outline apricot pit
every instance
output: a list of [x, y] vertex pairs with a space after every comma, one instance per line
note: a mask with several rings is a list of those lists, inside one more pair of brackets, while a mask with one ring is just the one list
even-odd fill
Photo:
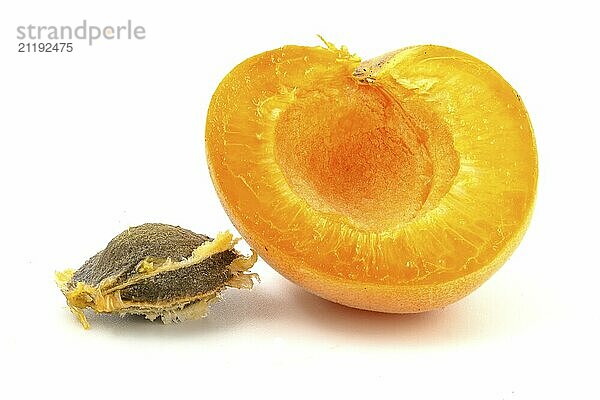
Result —
[[531, 124], [520, 96], [494, 69], [474, 57], [451, 48], [429, 45], [409, 47], [366, 61], [327, 42], [325, 47], [286, 46], [251, 57], [237, 66], [224, 78], [211, 99], [206, 126], [206, 150], [211, 177], [224, 208], [240, 233], [265, 261], [290, 280], [324, 298], [356, 308], [388, 312], [421, 312], [449, 305], [472, 292], [500, 268], [521, 241], [532, 214], [537, 182], [537, 152]]

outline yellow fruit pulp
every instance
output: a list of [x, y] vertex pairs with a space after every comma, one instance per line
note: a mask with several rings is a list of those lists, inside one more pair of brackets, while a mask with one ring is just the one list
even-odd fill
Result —
[[482, 61], [454, 49], [430, 45], [405, 48], [366, 62], [329, 44], [325, 47], [286, 46], [254, 56], [237, 66], [221, 83], [211, 101], [206, 128], [206, 149], [211, 176], [222, 203], [238, 230], [269, 264], [291, 280], [322, 297], [354, 307], [389, 312], [417, 312], [444, 306], [470, 293], [502, 265], [522, 238], [533, 209], [537, 178], [537, 154], [531, 125], [521, 98], [501, 76]]

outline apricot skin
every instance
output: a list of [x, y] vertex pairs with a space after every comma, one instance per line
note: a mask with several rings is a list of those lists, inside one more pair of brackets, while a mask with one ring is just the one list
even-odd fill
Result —
[[427, 311], [449, 305], [474, 291], [505, 263], [522, 239], [532, 215], [538, 176], [535, 140], [529, 118], [520, 97], [498, 73], [482, 61], [454, 49], [434, 45], [408, 47], [362, 63], [355, 55], [328, 44], [327, 48], [287, 46], [263, 53], [242, 62], [224, 78], [213, 96], [207, 117], [206, 150], [210, 173], [219, 198], [238, 231], [269, 265], [293, 282], [323, 298], [352, 307], [376, 311], [402, 313]]

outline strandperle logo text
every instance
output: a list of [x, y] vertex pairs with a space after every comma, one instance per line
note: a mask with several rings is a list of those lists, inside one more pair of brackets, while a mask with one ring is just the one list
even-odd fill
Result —
[[90, 47], [96, 40], [143, 40], [146, 36], [146, 31], [143, 26], [135, 25], [129, 19], [125, 25], [107, 25], [103, 26], [91, 25], [84, 19], [81, 25], [73, 26], [65, 25], [59, 26], [23, 25], [17, 27], [17, 40], [57, 41], [86, 40]]

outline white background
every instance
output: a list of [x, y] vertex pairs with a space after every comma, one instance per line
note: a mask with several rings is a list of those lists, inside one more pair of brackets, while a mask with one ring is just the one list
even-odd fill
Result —
[[[88, 3], [73, 1], [3, 2], [0, 8], [0, 49], [1, 297], [2, 302], [0, 398], [23, 398], [31, 395], [94, 398], [233, 398], [234, 394], [257, 398], [320, 397], [524, 399], [560, 397], [577, 399], [598, 398], [599, 320], [598, 200], [599, 78], [597, 13], [583, 2], [531, 5], [526, 2], [401, 2], [365, 1], [336, 3], [306, 1], [269, 3], [108, 1]], [[493, 66], [519, 91], [530, 113], [538, 143], [540, 169], [538, 202], [530, 228], [517, 252], [493, 278], [471, 296], [442, 310], [419, 315], [388, 315], [349, 309], [314, 297], [280, 277], [260, 260], [255, 268], [263, 280], [252, 292], [229, 289], [204, 320], [169, 326], [134, 318], [91, 316], [92, 330], [84, 331], [68, 310], [53, 280], [53, 271], [78, 266], [124, 228], [150, 221], [174, 223], [211, 235], [232, 227], [213, 190], [205, 161], [203, 135], [206, 112], [213, 91], [227, 72], [250, 55], [286, 44], [319, 45], [316, 33], [367, 58], [407, 45], [429, 43], [451, 46], [473, 54]], [[147, 29], [144, 41], [99, 41], [91, 47], [77, 41], [71, 54], [17, 54], [17, 25], [79, 25], [84, 18], [95, 25], [120, 25], [129, 19]]]

